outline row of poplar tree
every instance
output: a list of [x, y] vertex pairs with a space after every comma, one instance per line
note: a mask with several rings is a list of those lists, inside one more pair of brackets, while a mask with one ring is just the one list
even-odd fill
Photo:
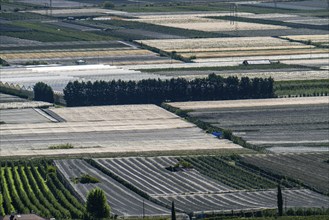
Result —
[[138, 81], [128, 81], [116, 80], [110, 81], [80, 82], [76, 81], [68, 83], [64, 90], [64, 97], [68, 106], [112, 105], [127, 104], [160, 104], [165, 101], [190, 101], [213, 100], [220, 100], [269, 98], [274, 97], [273, 78], [257, 78], [249, 79], [247, 76], [240, 79], [236, 77], [230, 77], [224, 78], [211, 73], [208, 77], [189, 80], [181, 78], [173, 78], [169, 80], [154, 79], [150, 79]]

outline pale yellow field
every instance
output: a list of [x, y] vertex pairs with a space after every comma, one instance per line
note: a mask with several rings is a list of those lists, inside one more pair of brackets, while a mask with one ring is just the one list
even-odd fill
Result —
[[305, 55], [314, 58], [321, 56], [325, 56], [329, 53], [329, 49], [325, 48], [317, 48], [314, 46], [296, 42], [291, 42], [288, 40], [271, 37], [239, 37], [235, 38], [214, 38], [192, 39], [145, 40], [136, 41], [142, 44], [157, 48], [167, 52], [173, 52], [173, 51], [186, 58], [196, 57], [195, 62], [217, 62], [209, 59], [224, 59], [228, 58], [233, 59], [239, 56], [242, 60], [247, 59], [275, 59], [280, 60], [293, 59], [299, 57], [298, 59], [305, 59]]
[[76, 57], [92, 57], [113, 56], [127, 56], [142, 55], [146, 55], [153, 54], [153, 53], [147, 50], [117, 50], [109, 51], [99, 50], [97, 51], [82, 51], [60, 52], [43, 52], [21, 53], [4, 53], [0, 54], [1, 58], [5, 59], [32, 59], [53, 58], [57, 58]]
[[295, 42], [291, 42], [282, 39], [270, 37], [239, 37], [235, 38], [214, 38], [192, 39], [180, 39], [158, 40], [141, 40], [137, 41], [137, 42], [158, 48], [162, 50], [168, 51], [187, 52], [195, 50], [196, 51], [203, 51], [216, 50], [214, 51], [223, 50], [244, 50], [257, 49], [255, 50], [264, 49], [284, 49], [289, 47], [294, 48], [309, 48], [313, 46], [303, 44]]
[[[329, 79], [328, 71], [324, 70], [313, 70], [301, 71], [297, 70], [289, 71], [274, 71], [268, 70], [270, 71], [261, 71], [249, 72], [227, 73], [223, 72], [225, 71], [215, 72], [214, 70], [214, 73], [226, 78], [230, 76], [235, 76], [239, 78], [245, 77], [254, 78], [267, 78], [271, 77], [272, 78], [276, 81], [281, 81], [302, 80], [314, 80]], [[181, 76], [187, 79], [203, 78], [207, 76], [206, 74], [201, 74], [199, 75], [193, 74], [189, 75], [187, 75]]]
[[[240, 30], [260, 30], [281, 29], [290, 29], [285, 26], [271, 25], [254, 23], [242, 22], [235, 22], [233, 23], [229, 21], [225, 20], [206, 18], [206, 16], [214, 16], [214, 14], [206, 15], [208, 14], [199, 15], [201, 14], [192, 14], [194, 15], [176, 16], [151, 16], [141, 17], [138, 19], [133, 20], [136, 21], [160, 25], [171, 27], [186, 29], [212, 32], [225, 31], [233, 31], [237, 29]], [[223, 16], [222, 14], [219, 15]]]
[[211, 108], [230, 108], [249, 107], [253, 107], [276, 106], [280, 106], [285, 105], [283, 106], [296, 105], [308, 105], [325, 104], [329, 104], [328, 96], [323, 97], [309, 97], [289, 98], [285, 98], [263, 99], [257, 99], [257, 101], [251, 99], [249, 100], [241, 100], [219, 101], [208, 101], [186, 102], [177, 102], [169, 103], [171, 106], [185, 110], [208, 109]]
[[[114, 13], [121, 14], [125, 14], [126, 12], [119, 11], [113, 10], [104, 9], [98, 8], [73, 8], [71, 9], [53, 9], [52, 12], [53, 15], [57, 15], [68, 14], [72, 15], [87, 14], [107, 14], [111, 13], [116, 14]], [[33, 10], [30, 12], [44, 15], [47, 15], [49, 12], [45, 10]]]
[[[218, 52], [233, 51], [231, 50], [238, 51], [249, 51], [251, 48], [249, 47], [243, 47], [229, 48], [225, 48], [221, 47], [219, 48], [198, 48], [180, 49], [176, 49], [175, 51], [179, 53], [206, 52]], [[287, 46], [265, 46], [263, 47], [252, 47], [252, 51], [253, 50], [270, 50], [287, 49]], [[314, 46], [304, 45], [292, 45], [288, 47], [290, 48], [288, 49], [297, 49], [314, 48]]]
[[280, 37], [291, 39], [293, 40], [306, 41], [310, 40], [311, 42], [318, 43], [329, 43], [329, 34], [324, 34], [326, 35], [300, 35], [286, 36], [282, 36]]
[[217, 58], [224, 57], [234, 57], [249, 56], [252, 54], [256, 56], [266, 56], [279, 55], [286, 54], [284, 55], [308, 54], [313, 53], [311, 54], [325, 53], [329, 52], [329, 50], [327, 49], [316, 49], [312, 48], [311, 50], [309, 49], [298, 49], [290, 50], [292, 49], [278, 50], [259, 50], [239, 51], [234, 51], [216, 52], [190, 53], [181, 53], [182, 56], [188, 58], [192, 56], [196, 56], [198, 58], [206, 58], [219, 57]]
[[[190, 20], [194, 18], [200, 18], [212, 16], [229, 16], [232, 14], [229, 12], [205, 12], [203, 13], [194, 13], [182, 14], [184, 13], [178, 14], [171, 14], [147, 15], [141, 15], [137, 16], [138, 18], [139, 19], [152, 21], [156, 20], [159, 21], [163, 20], [163, 21], [172, 19], [175, 20]], [[251, 13], [243, 12], [239, 12], [238, 11], [237, 16], [251, 16], [255, 14]]]

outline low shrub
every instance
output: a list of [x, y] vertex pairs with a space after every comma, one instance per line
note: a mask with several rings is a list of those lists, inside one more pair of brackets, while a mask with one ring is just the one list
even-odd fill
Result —
[[99, 179], [88, 174], [83, 174], [82, 176], [74, 178], [72, 181], [77, 184], [78, 183], [86, 184], [89, 183], [98, 183], [100, 182]]
[[75, 147], [71, 144], [67, 143], [65, 144], [53, 145], [48, 147], [48, 149], [71, 149]]

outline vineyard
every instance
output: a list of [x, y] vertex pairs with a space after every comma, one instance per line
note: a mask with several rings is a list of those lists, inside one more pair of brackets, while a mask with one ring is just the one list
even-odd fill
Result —
[[[86, 162], [82, 160], [70, 160], [58, 160], [54, 162], [60, 171], [71, 185], [84, 200], [86, 200], [87, 192], [96, 187], [103, 189], [107, 197], [109, 203], [111, 207], [111, 211], [115, 214], [121, 216], [134, 216], [139, 217], [143, 216], [143, 206], [145, 216], [154, 216], [169, 215], [170, 211], [167, 209], [147, 200], [124, 186], [118, 182], [108, 176], [99, 170], [90, 165]], [[100, 180], [100, 182], [91, 184], [73, 183], [72, 180], [84, 174], [88, 174]]]
[[[105, 211], [89, 203], [97, 200], [100, 194], [102, 206], [111, 210], [106, 219], [185, 220], [249, 219], [262, 220], [279, 219], [304, 220], [327, 219], [329, 214], [329, 121], [328, 106], [329, 80], [328, 76], [329, 62], [328, 0], [286, 0], [282, 2], [190, 0], [96, 0], [0, 0], [0, 215], [0, 220], [9, 220], [9, 215], [16, 214], [14, 220], [25, 219], [24, 215], [50, 219], [102, 219], [95, 215]], [[55, 103], [38, 101], [40, 92], [32, 90], [39, 81], [47, 84], [54, 92]]]
[[290, 154], [282, 155], [278, 154], [262, 155], [248, 155], [242, 156], [241, 161], [241, 165], [248, 167], [259, 172], [264, 172], [270, 175], [275, 176], [287, 177], [299, 184], [305, 185], [309, 188], [328, 195], [329, 193], [329, 178], [327, 172], [329, 168], [329, 164], [325, 162], [329, 158], [329, 154], [323, 153], [325, 154]]
[[[289, 177], [297, 178], [293, 174], [306, 176], [312, 173], [311, 169], [327, 169], [326, 156], [314, 154], [300, 155], [273, 156], [267, 155], [224, 156], [172, 157], [150, 157], [146, 158], [138, 157], [103, 159], [96, 159], [85, 161], [77, 159], [57, 160], [53, 163], [49, 161], [19, 162], [1, 162], [0, 175], [0, 215], [9, 214], [14, 211], [22, 214], [32, 212], [44, 217], [54, 217], [58, 219], [82, 218], [85, 211], [84, 205], [79, 201], [86, 201], [87, 194], [91, 189], [98, 187], [104, 190], [113, 214], [126, 217], [157, 216], [168, 216], [171, 211], [165, 207], [170, 207], [171, 201], [175, 201], [177, 211], [188, 213], [226, 213], [255, 210], [272, 209], [276, 207], [276, 183], [258, 174], [271, 176], [269, 171], [263, 161], [262, 168], [257, 168], [261, 163], [259, 159], [270, 158], [280, 158], [280, 163]], [[301, 207], [306, 208], [328, 208], [328, 197], [311, 191], [307, 189], [295, 189], [284, 188], [283, 193], [287, 208]], [[308, 170], [306, 166], [297, 165], [304, 171], [291, 170], [288, 164], [299, 163], [306, 160], [311, 165]], [[305, 182], [307, 186], [307, 179], [313, 179], [323, 186], [327, 181], [320, 171], [317, 176], [307, 177]], [[97, 181], [84, 183], [81, 179], [85, 176]], [[276, 173], [273, 177], [278, 177]]]
[[274, 87], [276, 92], [275, 92], [277, 96], [284, 96], [282, 95], [289, 96], [315, 96], [328, 95], [329, 93], [329, 81], [328, 77], [321, 80], [299, 80], [301, 79], [296, 80], [280, 82], [276, 82]]
[[235, 189], [249, 189], [247, 190], [256, 189], [272, 189], [276, 187], [276, 183], [269, 180], [251, 172], [249, 172], [238, 167], [233, 165], [219, 157], [203, 156], [198, 157], [183, 157], [182, 160], [189, 162], [193, 167], [201, 173], [207, 176], [234, 188]]
[[[259, 191], [241, 191], [218, 194], [208, 194], [200, 195], [196, 194], [176, 196], [177, 195], [170, 195], [162, 197], [158, 197], [158, 200], [169, 205], [173, 199], [177, 208], [187, 212], [191, 212], [195, 214], [200, 213], [222, 213], [228, 213], [237, 212], [255, 210], [274, 209], [277, 207], [276, 190], [263, 190]], [[287, 208], [302, 207], [306, 208], [315, 207], [322, 208], [324, 204], [328, 204], [328, 197], [313, 192], [309, 190], [302, 189], [300, 190], [283, 190], [283, 194], [287, 202]]]
[[[138, 157], [107, 159], [95, 159], [89, 163], [93, 166], [126, 186], [139, 194], [168, 206], [169, 206], [174, 199], [177, 210], [189, 213], [221, 213], [234, 211], [268, 209], [275, 208], [276, 204], [276, 183], [268, 179], [234, 165], [226, 158], [204, 156], [202, 157], [154, 157], [144, 158]], [[306, 189], [292, 189], [286, 188], [283, 193], [287, 201], [287, 207], [321, 207], [328, 202], [328, 197], [318, 194]], [[308, 203], [302, 200], [307, 197]]]
[[40, 162], [36, 163], [30, 162], [1, 162], [0, 177], [0, 205], [0, 214], [11, 214], [12, 212], [23, 213], [30, 213], [32, 212], [45, 217], [54, 217], [59, 219], [74, 218], [82, 218], [84, 211], [84, 205], [78, 201], [62, 182], [58, 173], [48, 173], [49, 164], [45, 162]]
[[183, 172], [172, 172], [165, 169], [166, 167], [173, 166], [178, 163], [178, 159], [171, 157], [162, 157], [160, 158], [129, 158], [107, 159], [95, 159], [99, 164], [125, 181], [133, 185], [142, 191], [152, 196], [161, 196], [171, 194], [179, 195], [180, 194], [220, 192], [231, 190], [231, 187], [212, 180], [194, 170], [186, 170]]

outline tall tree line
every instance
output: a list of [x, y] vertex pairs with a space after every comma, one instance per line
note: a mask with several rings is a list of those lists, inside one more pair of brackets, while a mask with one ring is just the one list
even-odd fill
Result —
[[154, 79], [150, 79], [138, 81], [128, 81], [116, 80], [110, 81], [80, 82], [76, 81], [68, 83], [64, 90], [64, 97], [68, 106], [112, 105], [127, 104], [160, 104], [165, 101], [192, 101], [215, 100], [220, 100], [269, 98], [274, 97], [273, 78], [257, 78], [249, 79], [247, 76], [240, 79], [236, 77], [230, 77], [224, 78], [211, 73], [207, 78], [198, 78], [190, 81], [182, 78], [173, 78], [169, 80]]

